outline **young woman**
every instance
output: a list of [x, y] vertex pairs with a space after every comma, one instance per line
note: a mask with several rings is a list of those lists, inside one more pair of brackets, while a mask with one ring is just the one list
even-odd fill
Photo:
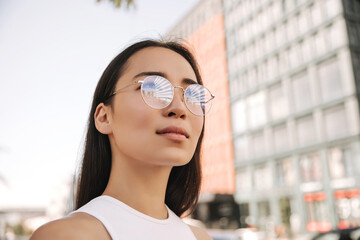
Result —
[[63, 218], [44, 225], [34, 232], [30, 240], [57, 239], [115, 239], [211, 239], [203, 229], [186, 225], [179, 217], [185, 213], [189, 214], [193, 211], [197, 202], [201, 180], [200, 152], [205, 116], [210, 109], [213, 96], [203, 85], [198, 67], [193, 55], [179, 43], [147, 40], [133, 44], [114, 58], [104, 72], [95, 91], [90, 116], [81, 171], [79, 176], [75, 211]]

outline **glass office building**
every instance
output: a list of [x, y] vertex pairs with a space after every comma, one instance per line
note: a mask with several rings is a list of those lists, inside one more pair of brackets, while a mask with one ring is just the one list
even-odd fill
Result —
[[360, 1], [353, 0], [224, 0], [223, 4], [231, 111], [234, 157], [236, 172], [236, 200], [240, 205], [240, 219], [243, 224], [254, 225], [267, 232], [275, 231], [286, 236], [310, 232], [326, 232], [333, 228], [348, 228], [360, 225], [360, 157], [359, 126], [360, 58]]

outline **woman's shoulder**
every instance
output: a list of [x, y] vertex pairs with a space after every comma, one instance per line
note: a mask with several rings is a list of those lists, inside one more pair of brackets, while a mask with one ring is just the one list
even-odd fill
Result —
[[190, 225], [188, 225], [192, 231], [195, 236], [197, 240], [210, 240], [212, 239], [208, 233], [203, 229], [202, 228]]
[[100, 221], [93, 217], [85, 213], [74, 213], [70, 215], [60, 219], [52, 221], [42, 226], [35, 231], [29, 240], [46, 240], [50, 239], [57, 240], [71, 240], [75, 239], [80, 240], [85, 239], [89, 240], [94, 239], [111, 239], [111, 238], [107, 231]]

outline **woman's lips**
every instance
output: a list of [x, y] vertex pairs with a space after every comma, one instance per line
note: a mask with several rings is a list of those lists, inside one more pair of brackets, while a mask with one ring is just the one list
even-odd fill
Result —
[[171, 133], [172, 132], [168, 133], [161, 133], [157, 134], [171, 140], [181, 142], [181, 141], [185, 141], [187, 139], [186, 136], [185, 136], [181, 134], [175, 133]]
[[164, 128], [161, 130], [156, 131], [156, 134], [160, 135], [174, 141], [183, 141], [189, 138], [189, 135], [186, 130], [180, 127], [173, 126], [169, 126], [169, 127]]

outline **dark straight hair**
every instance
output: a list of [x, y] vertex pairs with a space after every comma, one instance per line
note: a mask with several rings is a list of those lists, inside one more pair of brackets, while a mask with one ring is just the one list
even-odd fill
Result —
[[[104, 191], [107, 185], [109, 179], [111, 167], [111, 150], [108, 136], [101, 133], [95, 127], [94, 115], [97, 107], [100, 103], [111, 106], [113, 98], [108, 98], [115, 90], [115, 86], [118, 80], [125, 70], [128, 59], [137, 52], [148, 47], [160, 47], [172, 50], [185, 58], [194, 70], [198, 83], [203, 84], [197, 63], [193, 55], [186, 47], [179, 43], [170, 41], [169, 42], [152, 40], [145, 40], [131, 45], [114, 58], [107, 67], [101, 77], [97, 85], [94, 95], [89, 117], [84, 151], [80, 170], [77, 181], [77, 188], [75, 209], [80, 208], [91, 200], [101, 195]], [[201, 144], [203, 137], [204, 129], [202, 129], [194, 154], [189, 163], [183, 166], [177, 166], [172, 168], [169, 178], [166, 191], [165, 202], [170, 209], [180, 217], [186, 210], [190, 215], [194, 210], [197, 203], [200, 189], [201, 181], [200, 152]]]

